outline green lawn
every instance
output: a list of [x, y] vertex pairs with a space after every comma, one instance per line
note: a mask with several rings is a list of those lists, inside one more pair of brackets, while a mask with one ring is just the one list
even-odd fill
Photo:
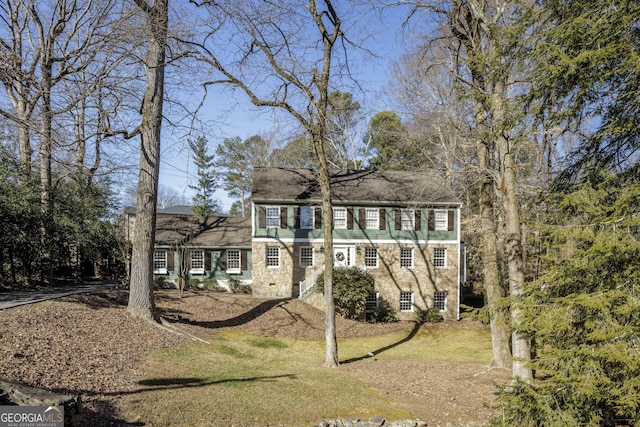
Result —
[[[340, 369], [324, 369], [324, 341], [295, 340], [262, 336], [236, 331], [223, 331], [209, 346], [201, 344], [155, 351], [145, 361], [144, 369], [148, 376], [140, 382], [141, 391], [128, 395], [123, 402], [127, 418], [156, 426], [270, 426], [294, 426], [311, 425], [327, 418], [346, 417], [368, 417], [374, 414], [391, 419], [413, 418], [405, 410], [395, 410], [389, 396], [380, 396]], [[491, 339], [487, 330], [446, 329], [422, 328], [411, 333], [397, 333], [381, 336], [338, 341], [341, 360], [362, 358], [371, 351], [379, 358], [430, 360], [489, 363], [491, 358]]]

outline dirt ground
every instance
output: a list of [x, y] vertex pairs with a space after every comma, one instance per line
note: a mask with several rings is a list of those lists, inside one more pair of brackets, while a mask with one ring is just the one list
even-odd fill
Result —
[[[144, 373], [144, 366], [140, 366], [141, 357], [147, 350], [194, 342], [187, 334], [204, 339], [210, 338], [223, 328], [234, 328], [266, 334], [297, 338], [324, 339], [324, 313], [298, 300], [263, 300], [243, 297], [191, 294], [182, 299], [172, 292], [157, 292], [156, 302], [164, 318], [186, 334], [181, 336], [140, 320], [131, 319], [126, 310], [127, 291], [109, 291], [89, 294], [80, 294], [55, 300], [26, 305], [0, 311], [0, 376], [63, 394], [82, 396], [87, 426], [112, 426], [127, 425], [119, 411], [119, 395], [136, 388], [136, 382]], [[382, 394], [397, 396], [415, 416], [433, 426], [483, 425], [492, 415], [484, 404], [492, 400], [495, 391], [494, 380], [503, 381], [509, 372], [489, 369], [475, 364], [364, 359], [340, 367]], [[409, 332], [415, 325], [410, 321], [390, 324], [370, 324], [337, 318], [337, 337], [365, 336], [405, 330]], [[424, 327], [484, 327], [471, 322], [444, 323]]]

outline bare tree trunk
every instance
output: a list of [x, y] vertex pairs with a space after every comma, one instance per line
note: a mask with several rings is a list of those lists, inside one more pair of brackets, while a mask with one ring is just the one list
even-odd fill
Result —
[[[510, 142], [505, 135], [499, 135], [496, 140], [496, 147], [499, 160], [500, 180], [498, 187], [503, 194], [503, 203], [505, 219], [505, 250], [507, 258], [510, 294], [514, 299], [511, 310], [512, 333], [513, 377], [528, 382], [532, 379], [530, 344], [528, 340], [519, 329], [521, 321], [517, 298], [523, 295], [524, 273], [524, 258], [516, 186], [516, 172]], [[505, 108], [502, 96], [504, 89], [501, 83], [497, 81], [493, 103], [495, 116], [499, 123], [504, 122]]]
[[331, 199], [330, 177], [328, 165], [324, 148], [324, 142], [321, 135], [315, 135], [313, 140], [315, 152], [320, 164], [319, 177], [319, 181], [322, 198], [322, 208], [324, 247], [324, 262], [325, 268], [323, 274], [325, 303], [326, 307], [325, 322], [325, 366], [333, 368], [338, 366], [338, 351], [336, 334], [335, 315], [335, 305], [333, 295], [333, 211]]
[[501, 284], [498, 259], [498, 247], [496, 235], [496, 227], [494, 211], [494, 192], [493, 179], [488, 173], [490, 165], [490, 150], [485, 143], [478, 142], [477, 146], [478, 162], [484, 177], [481, 182], [480, 189], [479, 201], [482, 229], [482, 244], [484, 285], [489, 309], [493, 356], [491, 366], [498, 368], [511, 368], [511, 354], [509, 344], [510, 338], [508, 322], [504, 312], [500, 307], [500, 303], [505, 296]]
[[140, 127], [141, 145], [138, 189], [137, 194], [136, 217], [133, 242], [132, 265], [128, 310], [133, 317], [154, 321], [160, 321], [155, 306], [153, 292], [153, 253], [155, 237], [155, 227], [160, 159], [161, 130], [163, 106], [164, 84], [164, 73], [168, 26], [168, 0], [156, 0], [151, 7], [143, 0], [135, 0], [136, 6], [147, 15], [148, 49], [145, 59], [146, 79], [146, 88], [142, 105], [142, 122]]

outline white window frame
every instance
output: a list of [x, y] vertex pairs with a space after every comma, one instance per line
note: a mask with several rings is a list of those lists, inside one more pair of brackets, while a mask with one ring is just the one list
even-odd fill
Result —
[[280, 214], [281, 210], [279, 206], [265, 206], [265, 222], [266, 228], [280, 228], [281, 224], [280, 223]]
[[365, 229], [372, 230], [378, 230], [380, 227], [380, 212], [378, 208], [366, 208], [365, 213]]
[[438, 292], [434, 292], [434, 307], [439, 309], [440, 312], [443, 312], [447, 310], [447, 301], [448, 293], [445, 291], [436, 291]]
[[[365, 268], [378, 268], [379, 264], [379, 255], [378, 248], [372, 247], [365, 247], [364, 250], [364, 264]], [[367, 261], [371, 261], [372, 260], [374, 261], [373, 265], [368, 265]]]
[[[400, 251], [400, 257], [399, 261], [400, 263], [400, 267], [405, 268], [413, 268], [414, 266], [414, 252], [413, 248], [401, 248]], [[406, 254], [408, 253], [409, 255]], [[408, 259], [408, 264], [407, 262]]]
[[309, 246], [300, 247], [299, 254], [299, 264], [301, 268], [312, 268], [314, 264], [314, 254], [313, 247]]
[[435, 268], [447, 268], [447, 252], [446, 248], [434, 248], [434, 254], [433, 263]]
[[415, 230], [415, 209], [401, 209], [401, 230]]
[[315, 219], [315, 212], [314, 207], [306, 206], [301, 206], [299, 211], [300, 215], [300, 229], [313, 229], [315, 224], [314, 225]]
[[380, 293], [376, 292], [375, 293], [366, 297], [365, 306], [365, 312], [367, 313], [371, 313], [375, 309], [379, 307], [379, 294]]
[[267, 246], [265, 249], [265, 265], [269, 268], [276, 268], [280, 267], [280, 247], [276, 246]]
[[201, 275], [205, 274], [205, 254], [203, 249], [191, 249], [189, 252], [189, 268], [190, 266], [189, 272], [190, 274]]
[[448, 231], [448, 210], [434, 210], [434, 229], [437, 231]]
[[168, 251], [165, 249], [155, 249], [153, 257], [153, 273], [156, 274], [163, 274], [163, 275], [168, 273]]
[[226, 272], [229, 274], [241, 274], [241, 262], [242, 256], [240, 250], [228, 249], [226, 253], [227, 261], [227, 267]]
[[347, 229], [347, 207], [334, 207], [333, 209], [334, 229]]
[[399, 306], [400, 312], [414, 312], [414, 293], [410, 292], [400, 291]]

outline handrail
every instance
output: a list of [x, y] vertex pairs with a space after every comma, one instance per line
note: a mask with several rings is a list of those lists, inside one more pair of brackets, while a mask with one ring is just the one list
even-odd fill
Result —
[[299, 287], [299, 300], [304, 298], [306, 293], [311, 293], [315, 285], [316, 281], [320, 274], [322, 274], [324, 270], [324, 265], [315, 271], [308, 277], [304, 280], [300, 282]]

